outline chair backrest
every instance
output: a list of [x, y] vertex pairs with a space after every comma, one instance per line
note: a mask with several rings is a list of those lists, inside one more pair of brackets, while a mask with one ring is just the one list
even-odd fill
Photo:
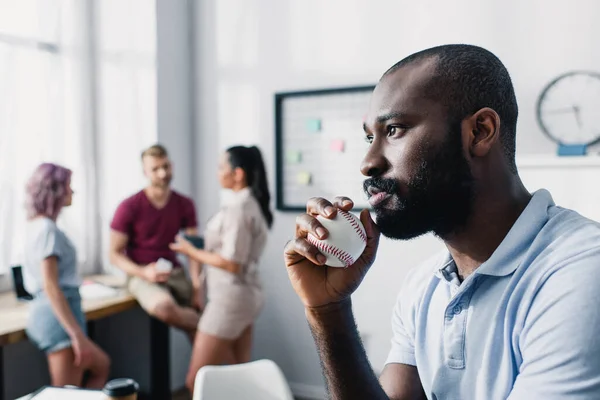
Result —
[[293, 400], [293, 396], [286, 380], [280, 368], [271, 360], [265, 359], [236, 365], [214, 366], [206, 366], [200, 369], [196, 376], [193, 400]]

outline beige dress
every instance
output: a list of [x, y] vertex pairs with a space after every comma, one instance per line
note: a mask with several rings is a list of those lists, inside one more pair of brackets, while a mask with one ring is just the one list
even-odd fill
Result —
[[248, 187], [234, 194], [232, 200], [226, 205], [208, 222], [205, 234], [205, 250], [219, 254], [224, 258], [235, 262], [241, 265], [241, 270], [237, 275], [210, 265], [205, 265], [208, 303], [200, 319], [199, 328], [201, 332], [225, 339], [235, 339], [256, 320], [264, 304], [264, 296], [259, 277], [258, 264], [266, 244], [268, 228], [259, 205]]

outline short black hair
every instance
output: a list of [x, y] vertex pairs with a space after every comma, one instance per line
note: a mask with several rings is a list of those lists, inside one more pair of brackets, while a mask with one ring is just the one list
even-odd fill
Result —
[[464, 44], [449, 44], [429, 48], [413, 54], [400, 61], [386, 71], [385, 76], [409, 64], [430, 59], [435, 62], [435, 72], [426, 88], [428, 96], [442, 102], [447, 109], [451, 123], [456, 123], [473, 114], [484, 107], [488, 107], [496, 111], [501, 121], [500, 139], [510, 168], [513, 173], [517, 172], [515, 159], [516, 145], [516, 127], [518, 115], [518, 108], [513, 85], [509, 74], [506, 68], [496, 55], [485, 49], [477, 46]]

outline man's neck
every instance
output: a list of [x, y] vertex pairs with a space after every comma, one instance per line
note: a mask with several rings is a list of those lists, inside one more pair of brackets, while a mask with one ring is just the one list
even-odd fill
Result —
[[531, 195], [517, 178], [513, 183], [510, 190], [503, 189], [499, 186], [493, 187], [479, 194], [474, 203], [474, 209], [466, 226], [458, 232], [443, 239], [452, 257], [456, 264], [461, 281], [465, 279], [490, 257], [500, 245], [531, 199]]
[[166, 203], [171, 193], [170, 187], [163, 187], [149, 186], [144, 189], [144, 191], [149, 200], [155, 205], [161, 206]]

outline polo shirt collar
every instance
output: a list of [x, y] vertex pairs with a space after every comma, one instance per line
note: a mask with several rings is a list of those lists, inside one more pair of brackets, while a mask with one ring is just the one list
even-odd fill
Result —
[[[555, 205], [550, 193], [544, 189], [540, 189], [534, 193], [528, 204], [514, 224], [502, 242], [489, 259], [473, 272], [474, 275], [506, 276], [511, 274], [516, 270], [524, 256], [539, 232], [549, 219], [548, 213], [548, 209]], [[449, 252], [448, 251], [436, 273], [439, 278], [450, 282], [456, 274], [456, 266]]]

